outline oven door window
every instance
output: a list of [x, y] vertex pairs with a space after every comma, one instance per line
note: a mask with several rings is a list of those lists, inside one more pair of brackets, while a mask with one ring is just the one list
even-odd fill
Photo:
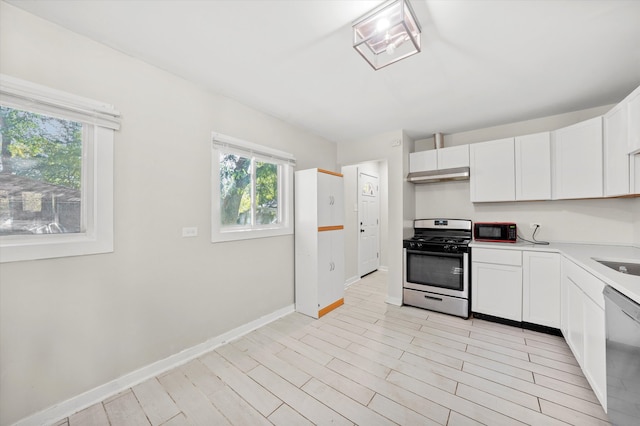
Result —
[[463, 290], [464, 282], [464, 276], [463, 259], [462, 255], [448, 255], [439, 253], [407, 252], [407, 281], [411, 283], [427, 285], [454, 290]]

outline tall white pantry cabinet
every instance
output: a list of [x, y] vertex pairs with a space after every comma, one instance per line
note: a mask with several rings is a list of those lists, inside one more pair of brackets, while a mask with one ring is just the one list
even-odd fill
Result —
[[344, 227], [343, 178], [342, 174], [321, 169], [309, 169], [295, 172], [295, 310], [316, 319], [344, 304]]

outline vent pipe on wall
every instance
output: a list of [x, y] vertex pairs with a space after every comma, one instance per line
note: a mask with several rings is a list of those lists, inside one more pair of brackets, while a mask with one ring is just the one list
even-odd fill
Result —
[[435, 133], [434, 136], [435, 145], [435, 149], [440, 149], [444, 147], [444, 138], [442, 133]]

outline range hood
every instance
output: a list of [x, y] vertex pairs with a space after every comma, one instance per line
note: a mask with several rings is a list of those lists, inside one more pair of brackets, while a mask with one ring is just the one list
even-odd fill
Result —
[[[407, 181], [416, 184], [423, 184], [448, 181], [452, 181], [469, 180], [470, 176], [470, 168], [466, 166], [464, 167], [446, 168], [426, 171], [410, 172], [407, 176]], [[443, 137], [442, 133], [436, 133], [434, 136], [434, 147], [436, 150], [443, 149]], [[465, 164], [469, 164], [467, 160]]]
[[470, 175], [470, 167], [458, 167], [460, 168], [455, 168], [436, 170], [417, 172], [409, 173], [406, 180], [415, 184], [422, 184], [449, 181], [468, 180]]

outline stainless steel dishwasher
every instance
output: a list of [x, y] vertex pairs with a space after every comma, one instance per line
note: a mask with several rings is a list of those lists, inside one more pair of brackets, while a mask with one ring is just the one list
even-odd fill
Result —
[[615, 426], [640, 425], [640, 305], [636, 303], [611, 287], [607, 285], [603, 292], [605, 300], [606, 332], [607, 395], [608, 415], [610, 422]]

